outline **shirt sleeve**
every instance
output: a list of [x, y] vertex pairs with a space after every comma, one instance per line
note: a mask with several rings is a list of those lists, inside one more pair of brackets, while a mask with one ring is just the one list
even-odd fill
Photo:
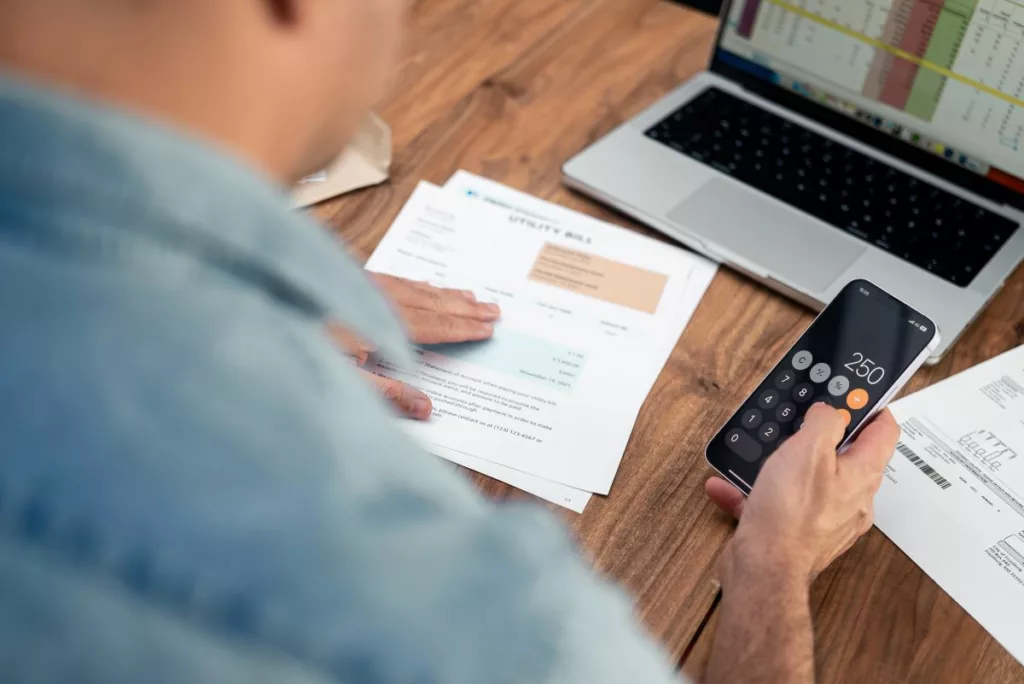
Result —
[[[623, 593], [593, 575], [553, 516], [530, 504], [495, 505], [482, 499], [453, 469], [406, 439], [389, 409], [333, 347], [317, 321], [304, 321], [267, 303], [266, 299], [203, 283], [202, 272], [189, 275], [198, 290], [187, 302], [161, 303], [161, 293], [133, 289], [106, 275], [112, 291], [72, 301], [65, 290], [50, 309], [37, 296], [32, 335], [14, 323], [0, 346], [4, 359], [18, 359], [18, 372], [8, 374], [10, 396], [19, 396], [0, 416], [8, 457], [0, 466], [6, 506], [21, 523], [5, 529], [38, 532], [0, 547], [1, 613], [30, 614], [61, 626], [59, 650], [38, 648], [52, 631], [44, 623], [0, 661], [0, 680], [50, 684], [72, 670], [78, 683], [190, 682], [232, 684], [267, 681], [269, 672], [293, 672], [289, 681], [591, 684], [678, 681], [665, 656], [639, 626]], [[40, 563], [13, 562], [28, 546]], [[88, 613], [81, 611], [83, 586], [88, 589]], [[41, 419], [60, 415], [60, 430]]]

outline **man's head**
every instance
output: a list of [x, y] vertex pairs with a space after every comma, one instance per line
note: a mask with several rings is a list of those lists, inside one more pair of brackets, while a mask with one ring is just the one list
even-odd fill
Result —
[[143, 113], [205, 136], [249, 159], [282, 181], [290, 182], [322, 166], [336, 155], [386, 87], [398, 41], [405, 0], [30, 0], [0, 0], [0, 67], [47, 84]]

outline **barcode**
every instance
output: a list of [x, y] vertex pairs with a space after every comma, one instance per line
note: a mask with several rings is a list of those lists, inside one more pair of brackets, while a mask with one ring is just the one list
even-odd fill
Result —
[[898, 451], [906, 457], [910, 462], [916, 466], [934, 482], [944, 490], [951, 487], [951, 483], [940, 475], [936, 470], [929, 465], [912, 451], [909, 447], [902, 443], [898, 443], [897, 447]]

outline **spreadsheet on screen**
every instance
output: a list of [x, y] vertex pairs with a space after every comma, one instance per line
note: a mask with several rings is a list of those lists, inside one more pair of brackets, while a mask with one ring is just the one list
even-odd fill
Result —
[[1018, 179], [1024, 175], [1024, 0], [739, 0], [731, 6], [721, 44], [724, 54], [764, 70], [777, 83], [875, 125], [963, 166], [1021, 190]]

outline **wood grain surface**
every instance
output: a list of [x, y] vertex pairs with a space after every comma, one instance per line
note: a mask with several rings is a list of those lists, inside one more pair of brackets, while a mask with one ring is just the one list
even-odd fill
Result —
[[[394, 130], [395, 162], [390, 183], [322, 204], [315, 210], [360, 257], [367, 258], [420, 180], [442, 183], [460, 167], [651, 236], [652, 232], [562, 187], [560, 167], [569, 157], [705, 66], [715, 30], [714, 19], [674, 4], [652, 0], [420, 0], [413, 5], [407, 47], [389, 99], [378, 109]], [[551, 507], [570, 524], [598, 571], [623, 585], [635, 598], [640, 618], [688, 673], [701, 675], [713, 637], [717, 587], [714, 564], [733, 527], [704, 497], [703, 445], [810, 323], [812, 313], [724, 268], [718, 275], [641, 411], [610, 497], [596, 497], [581, 517]], [[816, 582], [812, 594], [821, 682], [1024, 682], [1024, 669], [876, 529]], [[921, 388], [1024, 342], [1024, 272], [1020, 271], [942, 364], [919, 373], [909, 389]], [[527, 497], [506, 485], [467, 472], [491, 498]]]

